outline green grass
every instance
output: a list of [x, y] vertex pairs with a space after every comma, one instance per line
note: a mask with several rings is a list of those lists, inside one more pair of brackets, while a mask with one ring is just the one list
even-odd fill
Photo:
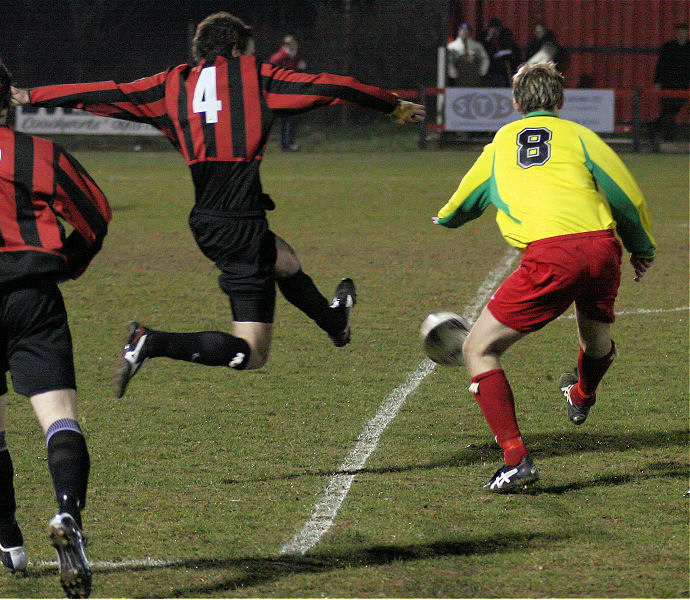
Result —
[[[373, 152], [359, 139], [350, 152], [267, 153], [263, 180], [279, 208], [269, 216], [273, 229], [293, 244], [305, 268], [328, 296], [341, 276], [352, 275], [359, 290], [353, 343], [340, 351], [301, 314], [279, 298], [272, 356], [267, 368], [246, 374], [159, 359], [146, 365], [121, 401], [112, 399], [110, 376], [124, 323], [135, 318], [169, 330], [229, 329], [231, 319], [227, 300], [216, 286], [216, 271], [195, 246], [185, 221], [194, 195], [184, 161], [173, 153], [81, 153], [77, 154], [109, 196], [115, 216], [103, 250], [81, 280], [63, 286], [75, 343], [81, 414], [92, 457], [92, 475], [85, 521], [92, 561], [162, 560], [165, 566], [96, 567], [93, 597], [688, 597], [688, 401], [688, 313], [671, 310], [688, 305], [688, 155], [624, 155], [648, 197], [660, 253], [644, 282], [635, 285], [627, 262], [616, 308], [624, 311], [613, 328], [620, 355], [601, 387], [598, 403], [585, 426], [570, 425], [555, 386], [559, 373], [572, 365], [577, 353], [574, 320], [560, 319], [507, 352], [505, 366], [515, 392], [520, 426], [543, 479], [526, 494], [487, 497], [480, 488], [503, 458], [470, 393], [465, 369], [436, 369], [408, 399], [353, 484], [332, 528], [304, 559], [279, 556], [280, 547], [304, 525], [329, 480], [383, 401], [423, 359], [416, 335], [426, 313], [444, 308], [462, 312], [507, 249], [490, 214], [456, 231], [434, 229], [429, 219], [446, 200], [477, 154], [466, 152]], [[20, 519], [32, 562], [55, 560], [44, 527], [54, 508], [42, 437], [27, 400], [10, 393], [8, 437], [15, 464]], [[62, 595], [54, 568], [36, 565], [24, 579], [0, 573], [0, 597], [53, 597]], [[640, 315], [642, 309], [669, 311]]]

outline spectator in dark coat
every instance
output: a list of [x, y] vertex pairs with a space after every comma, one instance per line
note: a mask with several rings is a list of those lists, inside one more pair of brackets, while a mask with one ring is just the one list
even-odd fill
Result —
[[488, 27], [479, 40], [485, 48], [490, 59], [489, 69], [484, 79], [484, 84], [488, 87], [510, 87], [512, 76], [521, 62], [521, 55], [520, 50], [514, 40], [512, 31], [503, 25], [499, 19], [493, 17], [489, 22]]
[[562, 73], [564, 68], [564, 51], [560, 46], [553, 32], [546, 27], [541, 21], [534, 24], [534, 36], [526, 48], [525, 61], [529, 64], [533, 64], [542, 60], [549, 60], [555, 63], [557, 70]]
[[[690, 88], [690, 42], [688, 36], [688, 23], [678, 23], [675, 28], [676, 38], [667, 42], [660, 48], [654, 79], [654, 84], [657, 89], [682, 90]], [[653, 125], [652, 132], [652, 141], [656, 144], [659, 133], [663, 133], [664, 141], [670, 142], [674, 140], [677, 129], [675, 121], [677, 115], [687, 100], [687, 96], [678, 98], [660, 98], [660, 115]]]

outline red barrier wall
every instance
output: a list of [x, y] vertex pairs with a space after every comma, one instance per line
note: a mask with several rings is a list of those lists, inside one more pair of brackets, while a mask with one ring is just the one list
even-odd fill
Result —
[[[553, 31], [559, 44], [567, 49], [568, 58], [564, 70], [567, 87], [576, 87], [584, 74], [594, 78], [594, 87], [619, 89], [652, 88], [658, 48], [675, 36], [675, 23], [690, 21], [690, 3], [686, 0], [451, 0], [448, 28], [455, 32], [458, 23], [465, 21], [474, 26], [477, 31], [485, 28], [490, 18], [497, 17], [513, 31], [517, 43], [524, 48], [532, 37], [534, 24], [541, 21]], [[632, 112], [632, 103], [621, 96], [616, 108], [617, 120], [629, 122]], [[643, 121], [655, 118], [658, 105], [657, 99], [649, 97], [643, 101], [642, 109]], [[681, 119], [688, 120], [689, 109], [687, 105], [680, 115]]]

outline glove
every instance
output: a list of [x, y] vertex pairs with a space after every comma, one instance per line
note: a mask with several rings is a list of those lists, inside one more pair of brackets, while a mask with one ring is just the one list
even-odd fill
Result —
[[398, 99], [396, 106], [390, 114], [392, 122], [400, 124], [422, 120], [416, 118], [422, 114], [419, 110], [421, 106], [411, 102]]

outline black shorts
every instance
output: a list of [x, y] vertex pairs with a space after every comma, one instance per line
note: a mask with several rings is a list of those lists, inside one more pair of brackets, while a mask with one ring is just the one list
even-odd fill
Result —
[[76, 389], [72, 342], [62, 295], [55, 282], [0, 285], [0, 365], [2, 372], [0, 379], [0, 393], [7, 393], [6, 372], [10, 371], [15, 392], [28, 397], [44, 392], [65, 389]]
[[207, 211], [200, 211], [195, 209], [189, 217], [189, 224], [197, 244], [207, 258], [213, 261], [221, 272], [218, 281], [221, 288], [229, 297], [234, 321], [273, 323], [276, 292], [273, 273], [277, 255], [275, 237], [268, 227], [268, 223], [265, 217], [249, 216], [230, 216], [226, 213]]

